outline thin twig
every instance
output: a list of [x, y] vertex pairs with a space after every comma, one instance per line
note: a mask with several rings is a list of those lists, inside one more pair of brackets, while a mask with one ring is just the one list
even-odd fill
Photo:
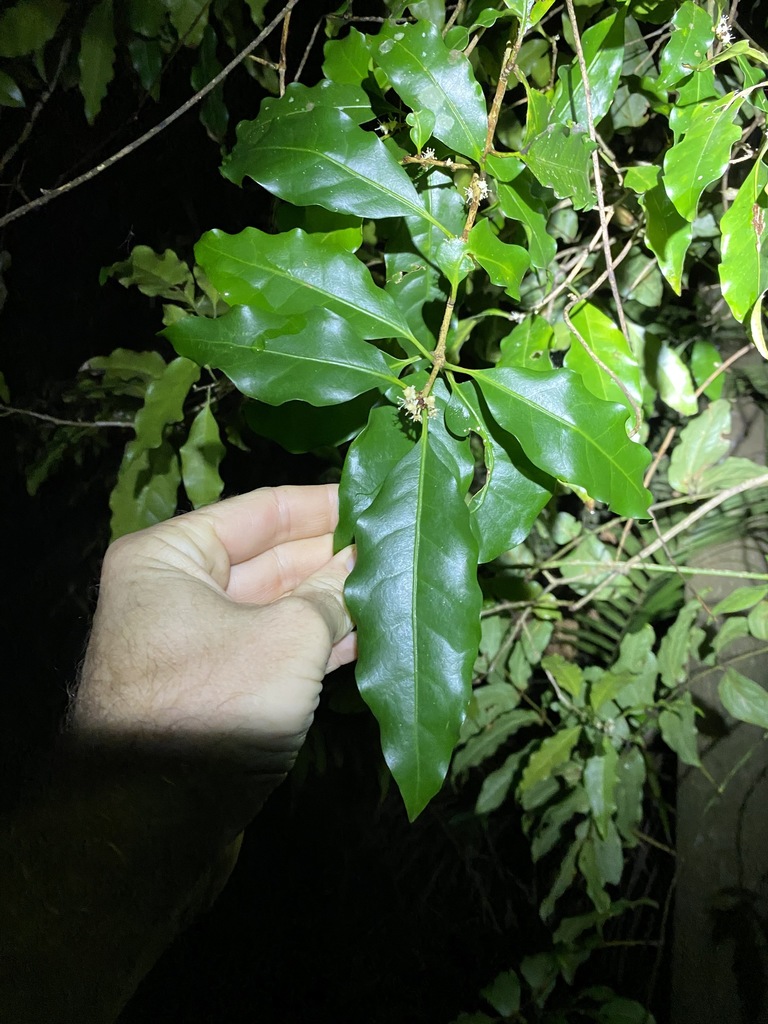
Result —
[[50, 83], [39, 99], [18, 139], [9, 147], [0, 159], [0, 173], [2, 173], [6, 166], [28, 139], [38, 118], [47, 104], [56, 88], [61, 74], [68, 58], [71, 46], [71, 39], [67, 38], [62, 46], [59, 62]]
[[282, 97], [285, 93], [285, 85], [287, 62], [287, 46], [291, 15], [290, 9], [285, 15], [282, 27], [280, 51], [280, 57], [278, 69], [279, 83], [279, 96]]
[[[628, 344], [630, 344], [629, 331], [613, 266], [611, 251], [611, 242], [602, 181], [600, 159], [598, 149], [594, 149], [592, 156], [598, 212], [602, 231], [604, 257], [608, 271], [608, 278], [616, 307], [620, 328]], [[588, 132], [590, 138], [595, 146], [599, 146], [593, 113], [591, 88], [573, 0], [565, 0], [574, 38], [574, 42], [584, 90]]]
[[293, 79], [294, 83], [299, 81], [305, 67], [314, 44], [321, 25], [326, 18], [324, 14], [315, 24], [312, 31], [308, 42], [298, 66], [296, 73]]
[[134, 429], [133, 421], [85, 421], [64, 419], [41, 413], [8, 405], [0, 405], [0, 418], [16, 415], [30, 417], [57, 426], [69, 426], [90, 429], [113, 428]]
[[737, 361], [742, 358], [753, 350], [753, 344], [747, 344], [729, 357], [709, 375], [701, 385], [696, 390], [694, 394], [696, 398], [700, 397], [713, 382], [732, 365]]
[[0, 228], [83, 184], [109, 168], [153, 138], [191, 109], [220, 84], [231, 72], [237, 66], [255, 50], [289, 14], [300, 0], [287, 0], [285, 7], [259, 34], [250, 44], [246, 47], [217, 75], [206, 85], [174, 112], [138, 139], [123, 148], [96, 167], [59, 187], [46, 191], [42, 195], [5, 215], [0, 218]]
[[625, 575], [665, 545], [731, 498], [746, 492], [768, 486], [768, 473], [760, 476], [733, 486], [721, 492], [692, 512], [678, 523], [606, 576], [591, 592], [576, 602], [571, 608], [574, 613], [580, 610], [594, 599], [598, 592], [617, 577]]

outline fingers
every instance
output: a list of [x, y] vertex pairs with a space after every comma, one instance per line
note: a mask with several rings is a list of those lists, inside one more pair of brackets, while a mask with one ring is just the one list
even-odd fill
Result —
[[233, 566], [243, 563], [278, 545], [307, 538], [320, 537], [333, 531], [338, 519], [338, 486], [333, 484], [310, 486], [285, 486], [274, 488], [263, 488], [221, 502], [190, 514], [190, 517], [200, 517], [210, 522], [226, 551]]
[[323, 536], [289, 542], [270, 549], [255, 557], [232, 567], [226, 592], [229, 597], [238, 602], [261, 604], [268, 604], [292, 592], [310, 576], [323, 568], [333, 558], [333, 535], [328, 533]]
[[354, 548], [348, 547], [341, 551], [322, 568], [309, 577], [293, 591], [291, 598], [299, 598], [311, 604], [320, 615], [326, 626], [330, 641], [329, 648], [333, 648], [345, 639], [353, 630], [354, 626], [343, 596], [344, 583], [354, 564]]

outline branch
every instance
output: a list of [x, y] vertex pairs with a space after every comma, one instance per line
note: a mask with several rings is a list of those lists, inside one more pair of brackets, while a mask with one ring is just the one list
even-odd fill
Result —
[[300, 0], [287, 0], [285, 7], [259, 34], [250, 44], [246, 47], [217, 75], [205, 86], [169, 116], [138, 139], [126, 146], [100, 164], [62, 186], [46, 191], [38, 198], [14, 210], [0, 218], [0, 228], [30, 212], [45, 205], [53, 199], [72, 190], [103, 172], [153, 138], [191, 109], [217, 87], [230, 73], [236, 67], [256, 49], [290, 13]]
[[87, 421], [63, 419], [49, 415], [8, 405], [1, 405], [0, 410], [0, 419], [13, 415], [19, 415], [37, 419], [55, 426], [69, 426], [90, 429], [111, 428], [134, 429], [133, 421]]
[[768, 486], [768, 473], [767, 473], [724, 490], [695, 510], [635, 555], [622, 564], [621, 568], [615, 570], [608, 575], [587, 595], [576, 602], [571, 608], [574, 613], [580, 610], [592, 600], [604, 587], [618, 576], [625, 575], [673, 539], [731, 498], [746, 492]]
[[[613, 267], [611, 252], [611, 241], [601, 174], [599, 151], [595, 149], [592, 154], [593, 167], [598, 210], [602, 234], [603, 249], [611, 290], [616, 306], [620, 329], [631, 348], [627, 323]], [[584, 88], [589, 138], [599, 147], [599, 142], [596, 131], [593, 113], [591, 88], [579, 30], [575, 12], [573, 0], [565, 0], [574, 38], [574, 43], [579, 64], [582, 82]]]

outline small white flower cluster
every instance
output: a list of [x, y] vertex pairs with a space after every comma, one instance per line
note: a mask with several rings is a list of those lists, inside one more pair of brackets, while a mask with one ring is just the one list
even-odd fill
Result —
[[428, 418], [432, 418], [437, 415], [437, 410], [435, 406], [435, 398], [431, 395], [425, 397], [413, 386], [409, 386], [404, 389], [403, 395], [398, 398], [398, 404], [414, 422], [421, 423], [425, 412]]
[[422, 153], [422, 157], [427, 160], [431, 160], [435, 159], [436, 155], [434, 148], [430, 147], [426, 147]]
[[476, 176], [474, 176], [469, 186], [464, 188], [465, 200], [468, 203], [476, 202], [478, 203], [488, 198], [489, 192], [488, 186], [486, 180]]
[[723, 46], [727, 46], [732, 43], [734, 38], [733, 33], [726, 15], [722, 14], [718, 23], [715, 29], [715, 33], [718, 39]]

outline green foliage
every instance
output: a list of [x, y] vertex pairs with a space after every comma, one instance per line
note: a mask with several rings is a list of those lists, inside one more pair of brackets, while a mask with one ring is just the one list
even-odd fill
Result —
[[[118, 401], [133, 427], [111, 501], [114, 536], [174, 514], [180, 483], [195, 507], [221, 494], [220, 460], [244, 424], [292, 451], [328, 450], [341, 475], [337, 547], [355, 541], [359, 556], [346, 593], [359, 638], [358, 686], [380, 726], [382, 749], [412, 819], [449, 780], [472, 797], [476, 816], [515, 815], [529, 841], [542, 928], [552, 938], [482, 990], [488, 1010], [458, 1020], [651, 1022], [644, 1008], [603, 988], [571, 991], [574, 973], [637, 902], [622, 898], [626, 864], [640, 843], [650, 793], [664, 821], [655, 750], [662, 744], [686, 765], [699, 766], [696, 706], [687, 686], [694, 660], [719, 674], [722, 706], [733, 718], [768, 730], [767, 692], [731, 665], [743, 639], [768, 640], [768, 576], [714, 603], [686, 582], [691, 553], [749, 529], [750, 507], [734, 499], [764, 478], [764, 466], [730, 455], [733, 388], [712, 377], [746, 337], [768, 358], [761, 317], [766, 289], [765, 55], [745, 42], [730, 43], [710, 8], [685, 0], [577, 3], [577, 19], [547, 0], [472, 1], [456, 9], [447, 32], [443, 0], [388, 4], [393, 17], [365, 33], [328, 18], [321, 82], [289, 85], [240, 125], [221, 169], [228, 179], [274, 196], [274, 230], [208, 231], [195, 246], [195, 266], [142, 245], [101, 275], [163, 301], [164, 334], [178, 358], [120, 352], [94, 361], [80, 390], [98, 402]], [[194, 87], [215, 75], [232, 3], [210, 5], [196, 20], [190, 3], [128, 4], [129, 37], [102, 0], [83, 25], [79, 82], [88, 119], [95, 117], [126, 41], [134, 71], [150, 93], [169, 37], [198, 50]], [[23, 104], [12, 62], [46, 46], [58, 30], [56, 3], [28, 30], [1, 31], [21, 2], [0, 17], [0, 103]], [[202, 111], [209, 134], [221, 140], [228, 126], [221, 92]], [[698, 503], [714, 496], [712, 515], [699, 522]], [[765, 396], [765, 379], [753, 370], [749, 385]], [[261, 24], [264, 4], [253, 2], [247, 18]]]

